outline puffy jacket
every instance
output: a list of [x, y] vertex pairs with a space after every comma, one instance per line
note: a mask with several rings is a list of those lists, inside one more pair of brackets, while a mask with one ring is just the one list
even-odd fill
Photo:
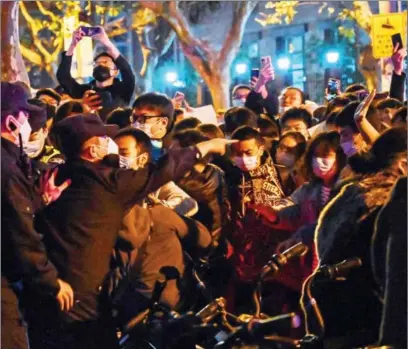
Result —
[[197, 201], [199, 207], [198, 212], [192, 217], [204, 224], [211, 232], [226, 225], [228, 220], [226, 219], [229, 214], [229, 204], [227, 192], [227, 188], [224, 177], [224, 173], [219, 167], [209, 163], [201, 174], [193, 169], [188, 176], [183, 178], [177, 182], [178, 186], [194, 199]]

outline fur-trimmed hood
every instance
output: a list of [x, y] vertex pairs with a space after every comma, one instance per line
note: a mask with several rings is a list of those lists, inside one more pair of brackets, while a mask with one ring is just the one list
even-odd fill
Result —
[[355, 177], [342, 184], [340, 191], [329, 203], [321, 213], [318, 221], [318, 225], [315, 232], [315, 239], [318, 253], [321, 263], [335, 263], [340, 262], [342, 258], [353, 257], [343, 250], [347, 246], [350, 241], [356, 239], [356, 234], [359, 234], [359, 226], [370, 216], [377, 211], [386, 203], [393, 186], [398, 178], [398, 173], [383, 171], [378, 173]]

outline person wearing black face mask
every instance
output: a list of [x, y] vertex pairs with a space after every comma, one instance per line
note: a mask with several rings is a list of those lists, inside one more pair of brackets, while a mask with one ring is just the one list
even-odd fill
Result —
[[[98, 41], [106, 48], [106, 51], [97, 55], [94, 60], [93, 80], [87, 84], [80, 84], [72, 77], [70, 72], [74, 50], [79, 42], [85, 35], [80, 26], [73, 34], [71, 45], [67, 51], [63, 53], [61, 62], [58, 68], [57, 74], [57, 78], [62, 87], [67, 91], [72, 98], [85, 98], [84, 102], [93, 110], [97, 110], [104, 120], [109, 112], [118, 107], [128, 107], [135, 88], [135, 77], [129, 64], [116, 47], [111, 41], [102, 27], [100, 27], [100, 32], [91, 38]], [[117, 78], [120, 72], [121, 80]], [[95, 94], [95, 96], [89, 96], [89, 94]]]

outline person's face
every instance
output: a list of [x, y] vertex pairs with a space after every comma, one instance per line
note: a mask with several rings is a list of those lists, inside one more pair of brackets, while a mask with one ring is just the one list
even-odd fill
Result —
[[263, 154], [264, 150], [264, 146], [263, 145], [259, 145], [255, 139], [250, 139], [248, 140], [240, 141], [231, 145], [231, 153], [234, 159], [235, 157], [244, 158], [249, 158], [256, 157], [256, 162], [258, 167], [261, 163], [261, 158]]
[[45, 103], [53, 106], [56, 107], [58, 106], [58, 101], [56, 100], [50, 96], [46, 95], [43, 94], [38, 97], [38, 99]]
[[392, 127], [392, 122], [393, 116], [395, 113], [397, 109], [387, 108], [380, 110], [379, 113], [381, 122], [385, 127], [386, 128]]
[[346, 127], [340, 127], [339, 126], [338, 131], [340, 135], [340, 143], [343, 150], [347, 157], [349, 157], [353, 155], [357, 152], [363, 149], [365, 143], [360, 133], [354, 133], [352, 129], [348, 126]]
[[301, 133], [306, 139], [309, 137], [307, 125], [303, 120], [291, 119], [293, 120], [287, 120], [283, 126], [282, 124], [282, 134], [284, 134], [291, 131]]
[[118, 70], [115, 64], [111, 58], [106, 56], [100, 56], [94, 63], [94, 67], [101, 66], [108, 67], [111, 72], [111, 76], [116, 77], [118, 74]]
[[247, 98], [250, 92], [250, 90], [245, 88], [238, 88], [234, 93], [232, 97], [233, 106], [244, 106]]
[[41, 128], [41, 129], [35, 132], [31, 132], [29, 139], [30, 142], [33, 142], [41, 140], [46, 138], [48, 134], [48, 131], [45, 129], [47, 128]]
[[[333, 149], [328, 149], [325, 147], [318, 147], [314, 150], [313, 157], [313, 162], [312, 166], [316, 176], [326, 179], [330, 180], [336, 176], [337, 170], [337, 163], [336, 159], [337, 159], [336, 151]], [[320, 162], [320, 166], [316, 166], [318, 162]]]
[[151, 110], [146, 108], [139, 109], [133, 109], [133, 117], [134, 127], [138, 128], [144, 131], [150, 138], [158, 140], [162, 139], [167, 133], [168, 118], [161, 115], [156, 111]]
[[281, 107], [285, 108], [294, 107], [299, 107], [302, 103], [302, 96], [300, 92], [296, 90], [292, 89], [288, 89], [282, 94], [280, 99], [281, 105]]
[[137, 143], [134, 137], [130, 136], [122, 136], [124, 137], [119, 137], [115, 139], [115, 141], [119, 148], [119, 155], [120, 155], [128, 159], [130, 167], [135, 170], [142, 167], [147, 163], [148, 157], [148, 153], [138, 154], [137, 147]]
[[281, 139], [277, 147], [276, 156], [276, 160], [279, 165], [282, 165], [290, 169], [291, 168], [295, 165], [296, 159], [296, 150], [297, 144], [296, 140], [291, 137], [286, 137]]
[[352, 129], [351, 128], [347, 126], [348, 127], [339, 127], [338, 130], [340, 137], [340, 143], [354, 142], [358, 135], [358, 133], [354, 133]]

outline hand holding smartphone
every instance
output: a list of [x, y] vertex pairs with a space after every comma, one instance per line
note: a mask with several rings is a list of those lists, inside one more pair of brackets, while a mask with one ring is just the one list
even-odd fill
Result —
[[97, 27], [92, 27], [80, 26], [81, 30], [84, 34], [84, 36], [92, 37], [96, 35], [101, 33], [101, 28]]
[[403, 44], [402, 37], [400, 33], [398, 33], [391, 36], [393, 47], [395, 49], [398, 43], [398, 50], [402, 49], [404, 47]]

